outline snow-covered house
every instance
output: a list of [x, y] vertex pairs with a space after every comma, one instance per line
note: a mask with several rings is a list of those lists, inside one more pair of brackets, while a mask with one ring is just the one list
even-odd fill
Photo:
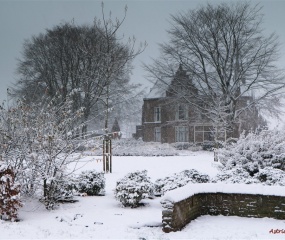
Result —
[[[180, 65], [175, 75], [170, 84], [166, 88], [156, 85], [152, 88], [144, 100], [142, 112], [142, 125], [137, 126], [137, 130], [136, 137], [142, 137], [143, 141], [151, 142], [150, 141], [165, 143], [182, 142], [205, 143], [203, 142], [213, 141], [213, 122], [198, 111], [196, 106], [201, 104], [197, 98], [198, 89], [195, 86], [184, 69]], [[256, 121], [249, 121], [245, 120], [242, 124], [238, 124], [230, 135], [226, 132], [220, 131], [220, 138], [223, 140], [230, 137], [238, 137], [242, 131], [256, 128]], [[247, 113], [243, 114], [244, 118], [253, 119], [258, 119], [258, 113], [256, 109], [252, 111], [252, 110]], [[241, 99], [239, 104], [246, 104], [250, 101], [252, 101], [252, 97], [244, 96]], [[191, 101], [196, 104], [189, 104], [189, 101]]]

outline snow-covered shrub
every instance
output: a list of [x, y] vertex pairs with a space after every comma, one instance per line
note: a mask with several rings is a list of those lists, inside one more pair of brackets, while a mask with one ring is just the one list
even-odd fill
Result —
[[215, 147], [216, 143], [215, 145], [215, 142], [211, 141], [206, 141], [202, 143], [202, 149], [205, 151], [212, 151]]
[[225, 146], [225, 148], [217, 150], [217, 156], [219, 160], [224, 166], [226, 169], [230, 169], [236, 166], [244, 168], [252, 177], [262, 169], [266, 167], [271, 167], [283, 170], [285, 170], [285, 134], [276, 130], [273, 131], [263, 131], [259, 133], [250, 133], [247, 135], [242, 135], [236, 143], [232, 143]]
[[69, 177], [55, 176], [55, 178], [49, 179], [44, 185], [44, 189], [43, 187], [44, 193], [40, 195], [44, 196], [39, 200], [45, 205], [45, 206], [47, 210], [55, 209], [58, 205], [59, 203], [66, 202], [73, 202], [74, 200], [74, 191], [76, 190], [76, 186], [73, 179]]
[[60, 193], [61, 186], [60, 185], [57, 181], [52, 181], [44, 184], [44, 193], [40, 199], [40, 203], [41, 201], [45, 206], [47, 210], [51, 210], [56, 208], [58, 202], [58, 198], [59, 198], [61, 194]]
[[248, 171], [241, 167], [234, 167], [236, 168], [228, 169], [224, 169], [213, 178], [212, 177], [211, 182], [218, 183], [218, 182], [229, 183], [240, 183], [249, 184], [256, 183], [254, 184], [273, 185], [278, 185], [285, 186], [285, 173], [283, 170], [272, 168], [274, 167], [266, 167], [263, 169], [259, 169], [259, 172], [255, 173], [252, 177]]
[[283, 170], [277, 169], [270, 167], [265, 167], [264, 169], [260, 169], [259, 172], [254, 175], [255, 178], [260, 182], [265, 185], [278, 185], [285, 186], [285, 173]]
[[238, 167], [237, 168], [229, 169], [224, 169], [219, 173], [212, 179], [211, 178], [211, 182], [218, 183], [218, 182], [229, 183], [243, 183], [245, 184], [258, 183], [258, 180], [250, 176], [250, 175], [244, 168]]
[[78, 191], [81, 193], [86, 193], [90, 196], [103, 195], [105, 194], [105, 181], [104, 172], [97, 172], [94, 170], [90, 170], [88, 171], [84, 171], [79, 175], [78, 180]]
[[139, 202], [143, 199], [148, 198], [153, 196], [153, 192], [154, 188], [153, 183], [149, 180], [151, 179], [147, 176], [147, 172], [148, 171], [144, 170], [142, 171], [138, 171], [131, 173], [128, 174], [124, 177], [118, 181], [117, 180], [115, 191], [115, 198], [119, 201], [126, 207], [130, 207], [134, 208], [139, 206]]
[[20, 197], [20, 187], [21, 186], [16, 183], [15, 182], [15, 176], [13, 170], [8, 167], [4, 164], [2, 163], [0, 166], [0, 219], [15, 221], [18, 219], [18, 211], [19, 209], [22, 205]]
[[173, 143], [172, 145], [175, 149], [182, 150], [189, 149], [192, 145], [193, 147], [193, 143], [185, 142], [175, 142], [177, 143]]
[[83, 125], [79, 120], [82, 116], [83, 110], [73, 111], [73, 95], [67, 95], [64, 102], [59, 94], [52, 99], [43, 95], [42, 101], [26, 104], [24, 100], [19, 100], [12, 108], [0, 108], [1, 121], [0, 122], [0, 153], [4, 163], [12, 167], [15, 174], [15, 179], [21, 183], [21, 193], [41, 199], [45, 203], [46, 207], [50, 209], [58, 199], [58, 191], [65, 185], [65, 181], [70, 174], [68, 166], [79, 159], [71, 155], [75, 151], [73, 142], [77, 132], [81, 132]]
[[202, 149], [205, 151], [213, 151], [215, 149], [223, 147], [223, 143], [219, 141], [215, 142], [216, 141], [206, 141], [202, 143]]
[[191, 170], [185, 170], [179, 173], [175, 173], [174, 175], [161, 179], [157, 179], [155, 182], [155, 194], [158, 195], [162, 195], [166, 192], [180, 187], [184, 186], [190, 182], [195, 183], [204, 183], [209, 182], [210, 178], [207, 174], [203, 174], [194, 169], [189, 169]]

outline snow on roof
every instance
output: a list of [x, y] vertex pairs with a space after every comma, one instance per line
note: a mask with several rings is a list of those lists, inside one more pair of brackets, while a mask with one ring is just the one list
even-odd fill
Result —
[[150, 90], [148, 94], [146, 95], [145, 99], [158, 98], [166, 97], [166, 90], [167, 86], [162, 83], [158, 81], [156, 81], [156, 82]]
[[178, 202], [188, 198], [196, 194], [203, 193], [224, 193], [247, 194], [262, 195], [281, 196], [285, 196], [284, 186], [267, 186], [255, 184], [250, 185], [248, 184], [241, 184], [207, 183], [200, 183], [198, 184], [189, 184], [185, 186], [165, 193], [165, 194], [161, 201], [162, 202], [168, 201], [173, 202]]

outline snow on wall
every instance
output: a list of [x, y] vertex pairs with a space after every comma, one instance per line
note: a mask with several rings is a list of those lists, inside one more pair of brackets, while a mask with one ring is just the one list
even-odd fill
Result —
[[268, 217], [278, 219], [285, 219], [285, 198], [284, 187], [278, 186], [251, 185], [241, 184], [233, 184], [201, 183], [199, 184], [189, 184], [183, 187], [167, 192], [161, 201], [162, 207], [162, 230], [166, 233], [178, 231], [182, 229], [193, 220], [202, 215], [218, 215], [231, 216], [250, 217], [261, 218]]
[[186, 199], [196, 194], [203, 193], [214, 193], [245, 194], [263, 195], [276, 196], [285, 196], [285, 187], [281, 186], [267, 186], [255, 184], [254, 185], [240, 184], [207, 183], [191, 184], [192, 183], [180, 188], [167, 192], [162, 199], [161, 202], [178, 202]]

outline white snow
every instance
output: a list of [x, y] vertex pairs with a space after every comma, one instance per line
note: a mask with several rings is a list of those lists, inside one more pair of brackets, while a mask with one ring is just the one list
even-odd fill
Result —
[[[13, 223], [0, 220], [0, 239], [284, 239], [285, 235], [281, 232], [285, 230], [285, 221], [266, 218], [257, 219], [253, 218], [230, 217], [218, 216], [202, 216], [193, 221], [185, 227], [182, 231], [178, 232], [166, 233], [162, 232], [162, 208], [160, 203], [161, 197], [143, 200], [144, 206], [135, 209], [129, 208], [123, 208], [115, 198], [113, 190], [116, 184], [116, 181], [128, 173], [133, 171], [146, 169], [150, 178], [154, 181], [159, 178], [188, 169], [195, 169], [210, 176], [214, 176], [218, 171], [213, 163], [213, 154], [209, 152], [190, 152], [188, 156], [158, 157], [113, 157], [113, 173], [105, 175], [106, 179], [106, 196], [82, 197], [78, 197], [79, 203], [61, 204], [58, 210], [48, 211], [37, 200], [26, 199], [25, 205], [20, 211], [19, 217], [22, 221]], [[95, 157], [87, 156], [76, 167], [81, 169], [77, 171], [96, 169], [102, 171], [102, 161], [97, 160], [103, 157]], [[251, 190], [255, 192], [259, 190]]]
[[244, 184], [237, 184], [215, 183], [203, 183], [199, 184], [187, 184], [186, 186], [167, 192], [166, 193], [161, 201], [166, 201], [177, 202], [181, 201], [195, 194], [202, 193], [234, 193], [249, 194], [266, 195], [281, 196], [285, 196], [285, 191], [284, 193], [285, 187], [283, 186], [266, 186], [258, 184], [250, 184], [252, 185]]
[[149, 92], [145, 98], [146, 99], [158, 98], [165, 97], [166, 95], [166, 91], [167, 85], [162, 83], [158, 81], [156, 81], [152, 88], [151, 88]]

